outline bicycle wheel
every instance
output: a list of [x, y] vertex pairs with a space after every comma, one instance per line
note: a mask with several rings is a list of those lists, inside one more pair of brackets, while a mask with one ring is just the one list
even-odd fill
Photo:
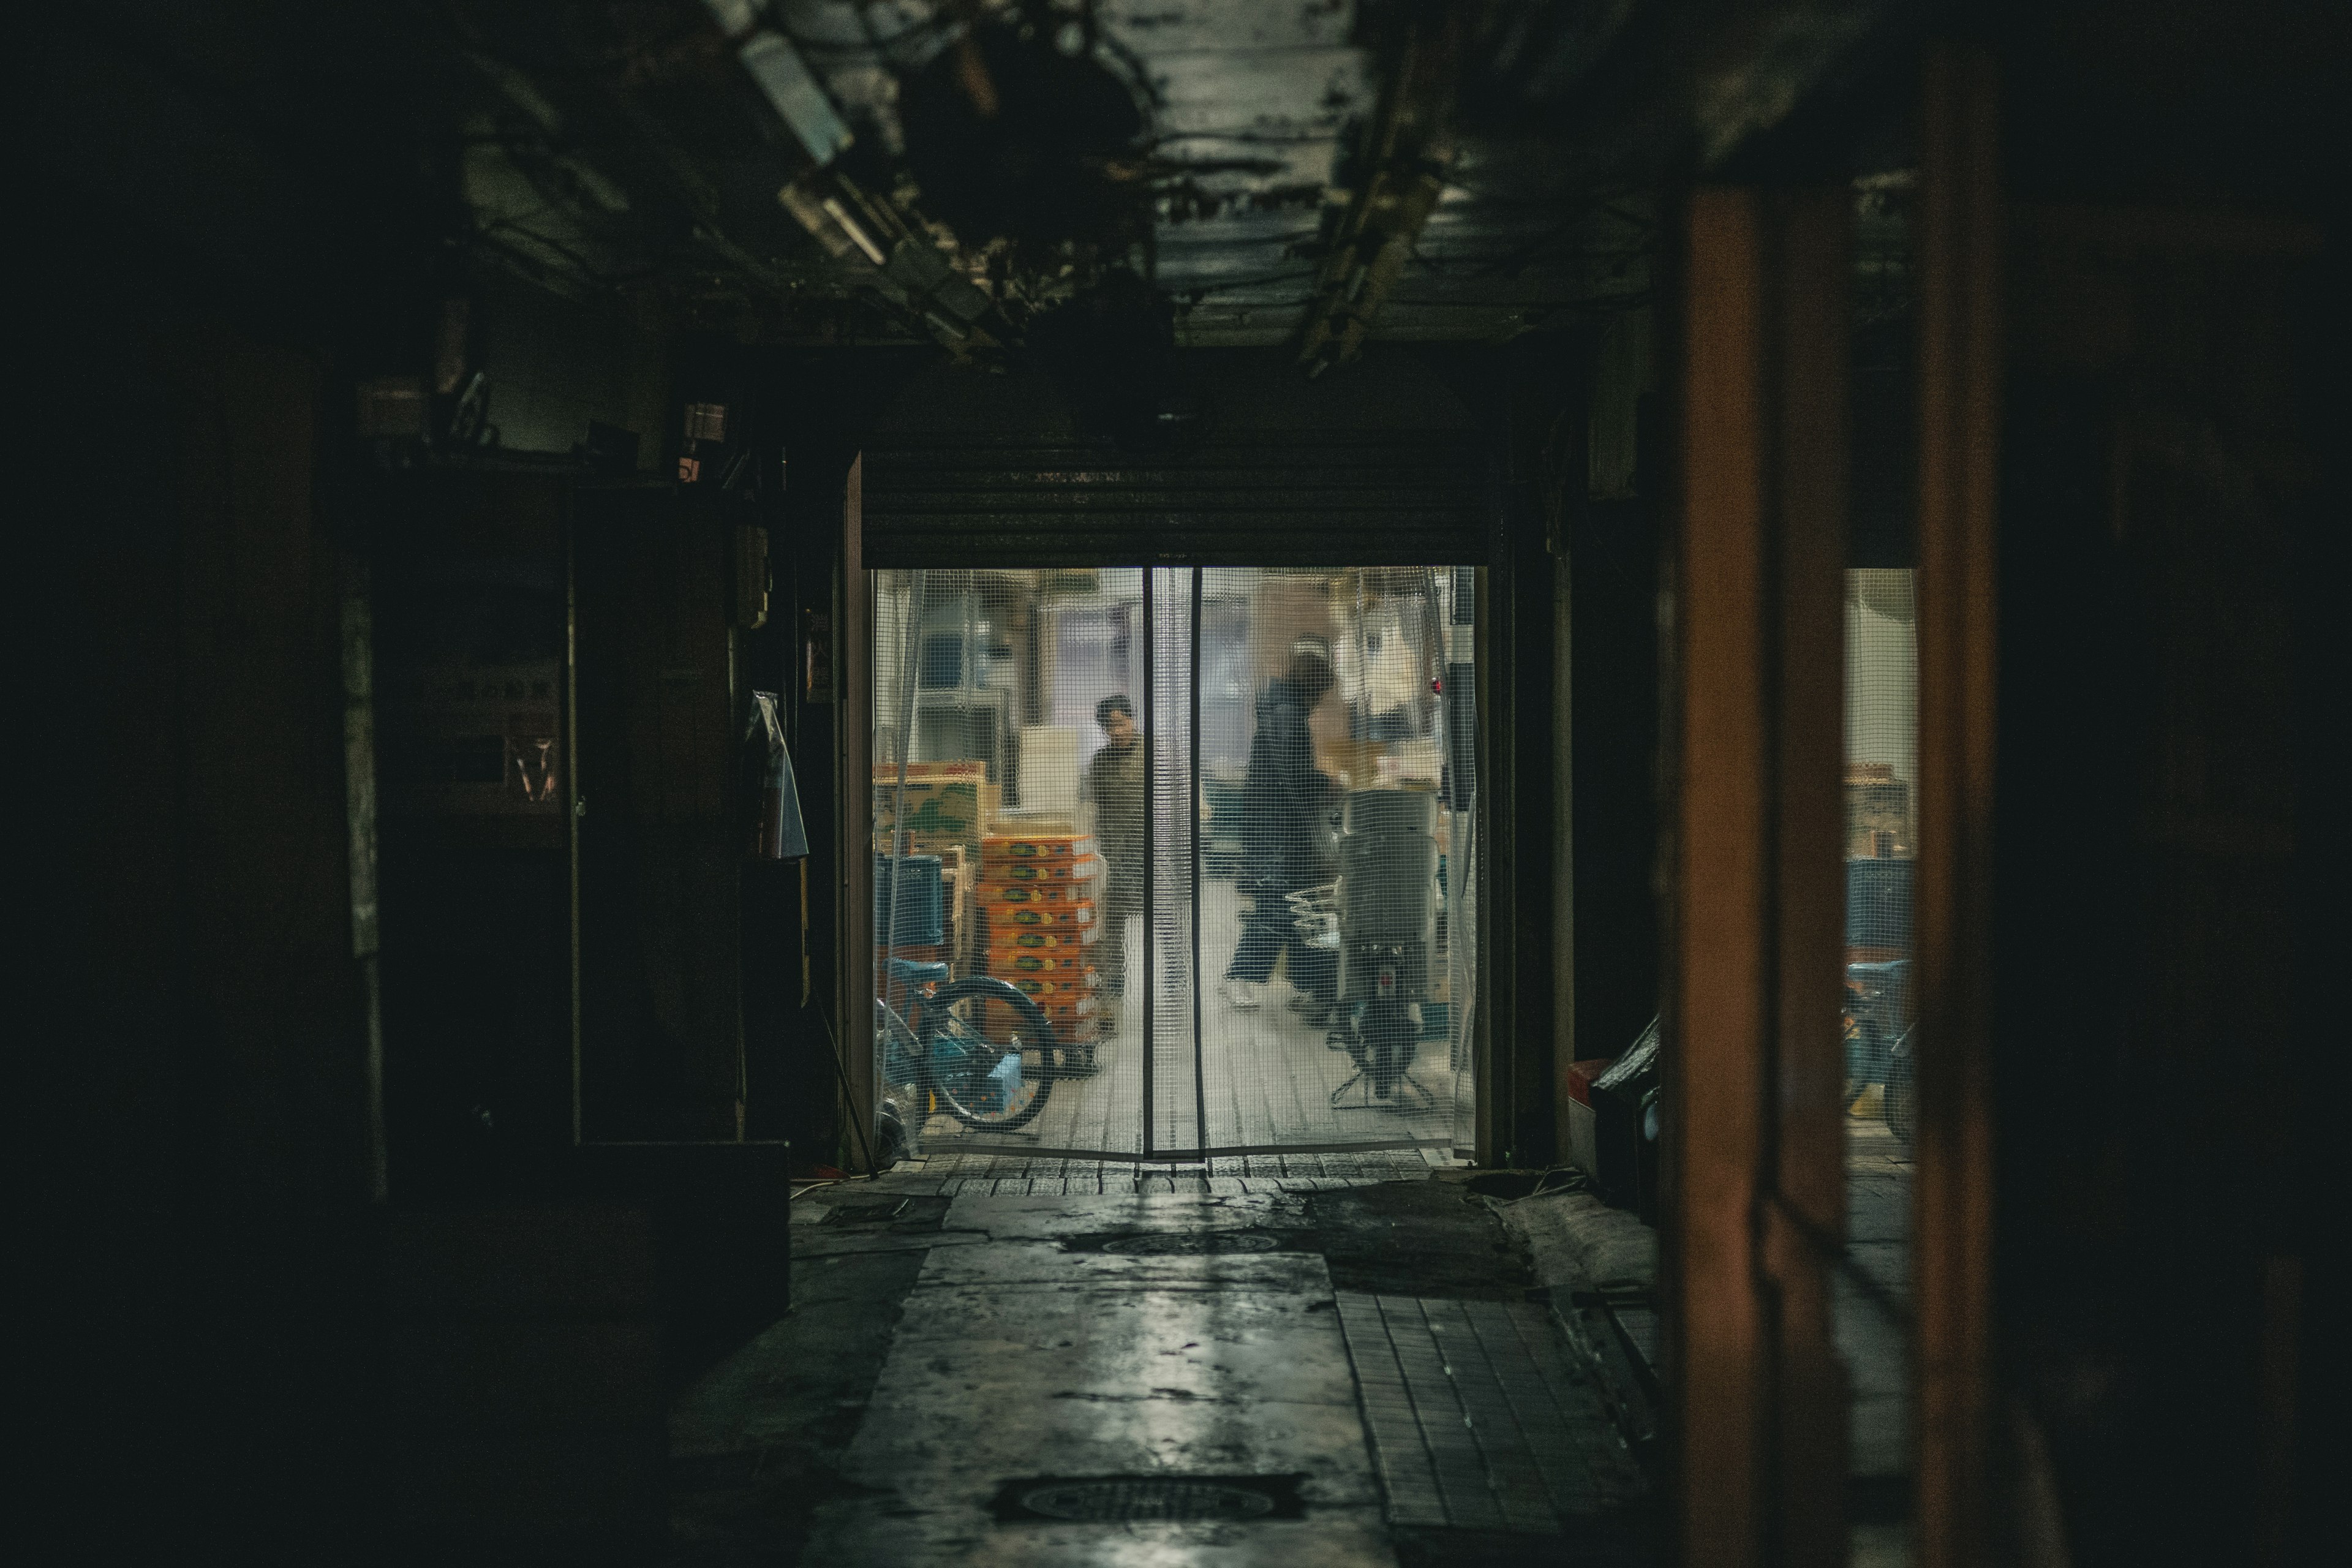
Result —
[[1912, 1142], [1916, 1121], [1916, 1088], [1912, 1055], [1913, 1035], [1907, 1029], [1892, 1053], [1884, 1103], [1884, 1119], [1888, 1126], [1906, 1146]]
[[916, 1129], [921, 1129], [928, 1088], [922, 1070], [922, 1049], [909, 1026], [878, 998], [875, 1000], [875, 1061], [879, 1070], [879, 1097], [898, 1101], [902, 1116]]
[[1065, 1065], [1053, 1026], [1034, 1002], [1009, 983], [992, 977], [973, 977], [942, 985], [927, 999], [922, 1026], [926, 1081], [942, 1108], [966, 1126], [1009, 1131], [1024, 1126], [1042, 1111]]

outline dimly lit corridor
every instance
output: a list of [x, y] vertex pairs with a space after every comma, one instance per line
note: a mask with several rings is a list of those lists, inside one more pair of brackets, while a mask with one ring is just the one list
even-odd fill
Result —
[[[1643, 1488], [1637, 1467], [1512, 1258], [1457, 1179], [1370, 1182], [1376, 1162], [1358, 1161], [1352, 1176], [1168, 1177], [1181, 1191], [1063, 1192], [1061, 1180], [966, 1179], [951, 1197], [920, 1174], [824, 1190], [796, 1215], [801, 1310], [683, 1399], [672, 1427], [677, 1451], [738, 1468], [687, 1506], [704, 1540], [776, 1538], [781, 1492], [809, 1508], [806, 1561], [1153, 1561], [1192, 1551], [1235, 1561], [1351, 1563], [1474, 1550], [1495, 1561], [1546, 1561], [1569, 1541], [1598, 1561], [1640, 1561]], [[860, 1357], [854, 1335], [877, 1311], [902, 1311], [880, 1367]], [[827, 1441], [816, 1406], [827, 1396], [863, 1406], [854, 1439]], [[831, 1350], [821, 1379], [800, 1369], [814, 1344]], [[1196, 1491], [1153, 1492], [1153, 1475], [1186, 1478]]]
[[19, 50], [25, 766], [26, 1355], [45, 1556], [401, 1568], [1520, 1564], [2094, 1568], [2326, 1561], [2316, 1468], [2343, 1318], [2326, 1117], [2343, 865], [2342, 637], [2325, 546], [2345, 510], [2345, 143], [2352, 20], [2305, 0], [407, 0], [383, 7], [134, 0], [29, 16]]

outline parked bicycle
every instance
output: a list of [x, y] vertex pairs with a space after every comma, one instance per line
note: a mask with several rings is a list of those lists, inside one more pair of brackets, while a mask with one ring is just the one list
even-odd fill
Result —
[[1024, 1126], [1044, 1110], [1056, 1079], [1084, 1070], [1073, 1047], [1065, 1047], [1038, 1005], [1006, 980], [981, 975], [950, 982], [945, 964], [891, 960], [889, 992], [907, 1000], [908, 1017], [884, 998], [875, 999], [875, 1026], [886, 1084], [908, 1091], [915, 1121], [938, 1110], [975, 1129], [1010, 1131]]
[[1847, 963], [1843, 1019], [1846, 1055], [1847, 1103], [1851, 1105], [1871, 1085], [1882, 1088], [1882, 1115], [1889, 1128], [1907, 1144], [1912, 1136], [1916, 1114], [1916, 1084], [1912, 1051], [1913, 1029], [1907, 1016], [1908, 961]]

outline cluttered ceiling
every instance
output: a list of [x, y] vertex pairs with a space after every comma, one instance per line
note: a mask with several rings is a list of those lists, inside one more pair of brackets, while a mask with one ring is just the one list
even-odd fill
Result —
[[[1643, 302], [1658, 239], [1651, 209], [1663, 175], [1718, 166], [1837, 79], [1910, 7], [1896, 0], [416, 0], [376, 8], [256, 0], [231, 8], [131, 3], [79, 26], [52, 16], [49, 63], [27, 86], [44, 155], [196, 255], [235, 268], [268, 235], [287, 283], [429, 275], [486, 268], [751, 345], [937, 344], [976, 362], [1068, 350], [1104, 364], [1185, 346], [1286, 346], [1311, 376], [1380, 340], [1487, 342], [1564, 329]], [[304, 235], [327, 224], [381, 238], [331, 251]], [[112, 173], [184, 164], [185, 181]], [[110, 156], [140, 136], [143, 162]]]
[[754, 342], [932, 342], [982, 358], [1063, 336], [1110, 353], [1122, 343], [1291, 344], [1309, 374], [1349, 358], [1370, 339], [1493, 341], [1640, 302], [1653, 236], [1642, 195], [1661, 155], [1769, 119], [1772, 92], [1833, 60], [1875, 10], [1866, 4], [1779, 7], [1771, 90], [1743, 79], [1738, 60], [1703, 84], [1714, 128], [1658, 108], [1696, 90], [1657, 81], [1661, 18], [1633, 0], [677, 0], [595, 5], [467, 5], [446, 14], [482, 90], [468, 112], [460, 175], [474, 245], [500, 262], [561, 289], [663, 289], [689, 318]]

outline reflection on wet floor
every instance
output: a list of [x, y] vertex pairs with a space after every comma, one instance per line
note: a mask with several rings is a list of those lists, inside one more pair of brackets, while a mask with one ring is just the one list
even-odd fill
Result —
[[[1357, 1563], [1379, 1559], [1380, 1507], [1323, 1259], [1305, 1252], [1146, 1255], [1059, 1246], [1060, 1237], [1112, 1225], [1235, 1227], [1262, 1220], [1272, 1204], [1135, 1196], [1122, 1199], [959, 1198], [952, 1219], [987, 1229], [989, 1245], [934, 1249], [919, 1277], [843, 1474], [850, 1483], [892, 1496], [888, 1508], [845, 1498], [819, 1511], [806, 1560], [838, 1564], [1181, 1562], [1187, 1549], [1213, 1551], [1221, 1563]], [[1307, 1511], [1295, 1521], [997, 1522], [991, 1506], [1003, 1483], [1017, 1477], [1140, 1476], [1163, 1472], [1181, 1476], [1300, 1475]]]
[[[677, 1502], [682, 1563], [1349, 1565], [1431, 1561], [1555, 1561], [1565, 1544], [1583, 1541], [1577, 1561], [1630, 1563], [1643, 1480], [1483, 1199], [1424, 1169], [1420, 1180], [1367, 1185], [1316, 1177], [1314, 1190], [1236, 1193], [935, 1193], [940, 1178], [890, 1178], [814, 1193], [795, 1207], [796, 1312], [690, 1391], [673, 1420], [673, 1450], [692, 1465]], [[761, 1454], [729, 1471], [723, 1455]]]

